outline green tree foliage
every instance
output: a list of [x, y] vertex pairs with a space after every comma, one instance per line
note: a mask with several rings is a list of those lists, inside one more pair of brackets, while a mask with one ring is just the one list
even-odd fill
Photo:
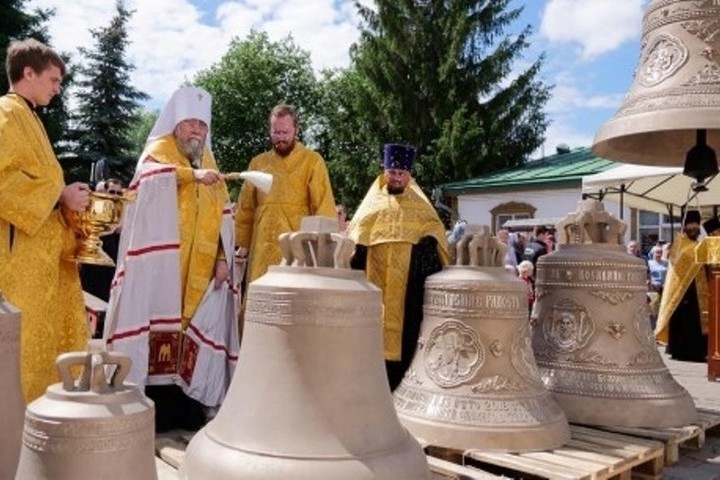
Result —
[[116, 12], [107, 27], [96, 29], [90, 31], [96, 43], [92, 49], [80, 48], [80, 52], [85, 59], [85, 63], [78, 69], [78, 111], [74, 118], [75, 126], [74, 139], [77, 143], [77, 153], [82, 169], [74, 172], [82, 179], [88, 178], [91, 163], [103, 159], [109, 164], [112, 175], [126, 180], [132, 175], [137, 158], [133, 156], [135, 146], [131, 143], [129, 135], [139, 113], [139, 103], [148, 98], [146, 94], [133, 87], [130, 82], [130, 72], [135, 68], [125, 58], [128, 41], [127, 24], [133, 13], [125, 8], [124, 2], [121, 0], [116, 3]]
[[341, 70], [323, 72], [320, 89], [322, 96], [319, 106], [316, 139], [319, 151], [323, 154], [327, 161], [336, 201], [345, 205], [348, 209], [353, 210], [364, 196], [369, 186], [381, 171], [381, 148], [368, 123], [358, 121], [361, 108], [359, 100], [363, 79], [353, 68]]
[[268, 131], [268, 115], [273, 106], [282, 102], [291, 104], [297, 109], [301, 122], [301, 133], [304, 139], [311, 136], [312, 129], [308, 128], [305, 135], [302, 128], [313, 124], [313, 115], [316, 110], [319, 96], [317, 82], [311, 66], [309, 53], [298, 48], [290, 36], [278, 42], [271, 42], [266, 33], [252, 31], [245, 40], [233, 39], [227, 52], [219, 62], [196, 76], [195, 83], [209, 91], [213, 96], [212, 146], [222, 171], [240, 171], [245, 169], [251, 158], [269, 148]]
[[[351, 109], [328, 119], [327, 146], [338, 154], [333, 159], [345, 165], [351, 162], [376, 163], [379, 156], [357, 158], [354, 144], [345, 152], [344, 139], [332, 132], [363, 129], [363, 140], [373, 142], [378, 150], [383, 143], [398, 142], [411, 144], [418, 148], [419, 157], [416, 167], [416, 177], [421, 185], [429, 191], [443, 183], [470, 178], [497, 169], [521, 164], [541, 145], [547, 124], [543, 108], [549, 96], [549, 88], [537, 78], [543, 59], [537, 59], [522, 71], [514, 69], [528, 45], [529, 25], [514, 37], [503, 33], [518, 18], [521, 9], [508, 9], [509, 0], [377, 0], [375, 9], [366, 8], [356, 1], [363, 23], [360, 42], [352, 47], [351, 56], [355, 70], [338, 87], [354, 99], [342, 99], [340, 107]], [[337, 122], [352, 122], [353, 127], [339, 127]], [[340, 190], [354, 191], [354, 187], [345, 185]]]
[[159, 115], [159, 111], [151, 112], [143, 109], [142, 108], [131, 123], [128, 134], [128, 139], [132, 147], [129, 155], [134, 159], [138, 159], [144, 148], [147, 138]]
[[[25, 7], [26, 0], [4, 0], [0, 4], [0, 63], [3, 68], [3, 72], [0, 76], [0, 94], [3, 94], [9, 90], [9, 83], [4, 69], [7, 53], [7, 48], [12, 41], [31, 37], [51, 46], [46, 24], [54, 16], [54, 11], [49, 9], [38, 9], [28, 12]], [[56, 152], [61, 158], [66, 151], [65, 144], [62, 140], [65, 136], [67, 129], [68, 112], [66, 106], [67, 87], [74, 81], [70, 70], [63, 80], [63, 91], [61, 95], [56, 96], [48, 106], [41, 109], [40, 115]], [[68, 63], [68, 55], [62, 55], [63, 59]]]

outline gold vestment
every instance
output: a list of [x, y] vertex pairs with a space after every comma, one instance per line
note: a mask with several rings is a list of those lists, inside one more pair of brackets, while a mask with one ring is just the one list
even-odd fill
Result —
[[[220, 244], [220, 230], [223, 209], [229, 199], [226, 183], [218, 182], [212, 185], [205, 185], [196, 181], [192, 165], [186, 156], [180, 152], [173, 133], [149, 143], [144, 153], [144, 159], [175, 166], [178, 183], [178, 197], [180, 240], [180, 280], [182, 300], [182, 328], [186, 328], [199, 304], [215, 271], [215, 263], [222, 251]], [[199, 168], [218, 170], [215, 160], [209, 149], [205, 148]]]
[[325, 162], [320, 155], [298, 142], [291, 153], [286, 157], [281, 157], [271, 150], [252, 158], [247, 170], [267, 172], [273, 175], [272, 189], [267, 193], [262, 192], [248, 182], [244, 183], [240, 192], [236, 209], [236, 230], [235, 241], [237, 246], [249, 248], [250, 254], [246, 281], [250, 282], [266, 273], [268, 266], [280, 264], [282, 256], [277, 237], [282, 233], [299, 230], [302, 218], [311, 214], [336, 218], [334, 198]]
[[380, 175], [370, 188], [348, 226], [346, 233], [355, 243], [367, 247], [366, 277], [383, 291], [383, 327], [385, 360], [401, 360], [406, 289], [413, 245], [417, 244], [423, 237], [432, 236], [437, 240], [438, 253], [443, 265], [448, 264], [448, 253], [444, 227], [434, 208], [417, 184], [412, 180], [403, 194], [395, 195], [388, 195], [383, 175]]
[[44, 394], [49, 385], [59, 381], [55, 365], [56, 357], [63, 352], [85, 350], [88, 337], [87, 320], [77, 266], [74, 262], [60, 260], [62, 256], [73, 252], [76, 245], [74, 234], [64, 223], [60, 211], [56, 206], [64, 186], [63, 172], [55, 156], [42, 123], [23, 98], [15, 94], [0, 97], [0, 291], [22, 312], [21, 345], [21, 374], [23, 393], [27, 403]]
[[701, 319], [701, 329], [703, 333], [707, 334], [707, 315], [709, 304], [709, 289], [705, 270], [703, 265], [695, 262], [695, 248], [699, 243], [689, 238], [682, 232], [673, 242], [669, 258], [667, 276], [662, 295], [655, 334], [657, 341], [663, 344], [667, 344], [669, 340], [669, 331], [670, 319], [691, 283], [695, 280]]

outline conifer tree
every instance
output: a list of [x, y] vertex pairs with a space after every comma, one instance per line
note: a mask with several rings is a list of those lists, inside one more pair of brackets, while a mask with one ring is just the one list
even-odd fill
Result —
[[77, 153], [83, 168], [81, 176], [88, 177], [91, 164], [101, 159], [105, 160], [110, 168], [112, 176], [129, 179], [132, 175], [137, 159], [131, 155], [135, 147], [128, 138], [140, 112], [140, 103], [149, 96], [133, 87], [130, 81], [130, 73], [135, 67], [126, 60], [126, 50], [129, 43], [127, 25], [133, 12], [126, 10], [123, 0], [116, 2], [116, 12], [107, 27], [89, 30], [96, 42], [91, 49], [83, 48], [78, 49], [86, 62], [78, 68], [78, 111], [73, 120], [75, 124], [74, 139], [77, 143]]

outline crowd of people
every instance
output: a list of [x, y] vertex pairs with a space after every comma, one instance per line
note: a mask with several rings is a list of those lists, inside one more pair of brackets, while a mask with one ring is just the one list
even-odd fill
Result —
[[[114, 196], [128, 189], [137, 193], [137, 199], [127, 208], [121, 229], [103, 238], [103, 248], [118, 263], [115, 272], [104, 267], [78, 266], [67, 258], [78, 242], [62, 215], [83, 210], [89, 205], [90, 185], [66, 182], [36, 110], [58, 94], [66, 68], [62, 59], [48, 47], [34, 40], [14, 41], [8, 49], [7, 70], [12, 90], [0, 99], [0, 289], [22, 312], [21, 356], [23, 393], [28, 403], [43, 394], [47, 386], [58, 381], [54, 359], [63, 352], [84, 349], [88, 336], [81, 283], [85, 290], [109, 303], [103, 334], [109, 348], [127, 353], [134, 361], [129, 379], [145, 386], [147, 394], [157, 403], [157, 430], [176, 428], [196, 429], [207, 421], [224, 398], [239, 347], [237, 332], [238, 290], [233, 270], [236, 257], [247, 262], [246, 283], [255, 280], [283, 258], [276, 238], [283, 232], [298, 230], [303, 217], [315, 215], [337, 218], [338, 228], [357, 244], [351, 264], [382, 290], [384, 355], [390, 390], [398, 387], [415, 353], [423, 314], [423, 286], [425, 279], [448, 264], [448, 245], [461, 238], [467, 223], [460, 219], [449, 233], [434, 208], [412, 176], [417, 151], [410, 145], [388, 144], [383, 148], [382, 168], [349, 222], [345, 206], [336, 204], [325, 159], [299, 141], [300, 119], [292, 105], [278, 104], [268, 114], [269, 149], [250, 160], [248, 169], [271, 173], [274, 183], [268, 191], [245, 181], [234, 203], [211, 150], [212, 96], [201, 88], [188, 86], [177, 89], [165, 106], [148, 136], [131, 182], [126, 188], [116, 179], [107, 180], [95, 190]], [[647, 261], [649, 291], [657, 296], [657, 334], [676, 358], [703, 360], [685, 353], [699, 353], [704, 329], [700, 320], [706, 288], [703, 270], [685, 259], [697, 241], [700, 217], [689, 211], [683, 231], [669, 253], [658, 244]], [[527, 284], [529, 314], [535, 298], [534, 275], [538, 259], [555, 248], [552, 230], [539, 225], [531, 235], [499, 229], [497, 237], [508, 247], [504, 265]], [[699, 319], [690, 332], [687, 318]], [[627, 251], [639, 253], [636, 241]]]

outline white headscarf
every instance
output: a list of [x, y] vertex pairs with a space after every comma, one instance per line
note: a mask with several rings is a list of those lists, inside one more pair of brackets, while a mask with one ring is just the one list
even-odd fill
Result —
[[[159, 138], [167, 135], [173, 133], [177, 124], [184, 120], [191, 119], [198, 119], [206, 123], [208, 127], [208, 134], [206, 140], [206, 146], [210, 149], [211, 106], [212, 100], [211, 94], [205, 90], [201, 88], [193, 86], [184, 86], [175, 91], [169, 99], [155, 123], [149, 135], [145, 145]], [[138, 161], [138, 169], [144, 160], [143, 154]]]

